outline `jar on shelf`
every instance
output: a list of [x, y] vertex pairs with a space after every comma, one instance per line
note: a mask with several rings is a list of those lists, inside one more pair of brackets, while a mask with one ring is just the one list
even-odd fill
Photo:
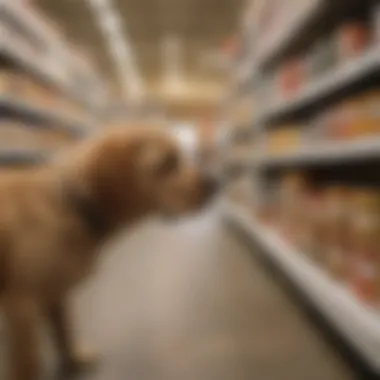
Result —
[[269, 225], [276, 228], [278, 227], [279, 215], [279, 206], [278, 187], [268, 186], [264, 189], [255, 188], [254, 191], [252, 205], [254, 215], [258, 217], [261, 223]]
[[295, 58], [283, 64], [283, 66], [279, 69], [276, 82], [277, 92], [279, 100], [286, 100], [291, 98], [296, 95], [301, 88], [304, 83], [305, 67], [305, 63], [303, 59], [299, 58]]
[[280, 184], [279, 193], [279, 218], [280, 228], [285, 236], [286, 239], [295, 244], [296, 244], [300, 236], [303, 216], [305, 211], [300, 202], [300, 201], [306, 192], [309, 186], [309, 183], [305, 175], [301, 173], [291, 173], [284, 176]]
[[380, 274], [379, 270], [380, 244], [380, 196], [378, 191], [370, 189], [368, 190], [360, 190], [355, 193], [352, 200], [351, 215], [352, 257], [350, 265], [351, 283], [353, 288], [359, 299], [367, 303], [374, 304], [378, 303], [380, 295]]
[[316, 189], [309, 189], [299, 201], [300, 202], [300, 206], [304, 211], [301, 215], [301, 219], [299, 227], [300, 230], [298, 235], [297, 246], [301, 252], [311, 259], [316, 260], [319, 255], [322, 238], [322, 234], [321, 214], [320, 210], [323, 209], [321, 192]]
[[349, 253], [350, 247], [349, 238], [350, 236], [349, 231], [350, 227], [349, 208], [351, 197], [351, 193], [350, 189], [344, 186], [334, 186], [326, 190], [325, 201], [325, 211], [326, 215], [325, 222], [325, 264], [329, 273], [334, 278], [341, 281], [346, 281], [348, 274]]
[[374, 37], [375, 43], [377, 46], [380, 45], [380, 4], [377, 4], [374, 9], [373, 16], [373, 23]]
[[353, 58], [364, 52], [369, 45], [371, 40], [371, 34], [369, 26], [363, 23], [354, 21], [343, 24], [338, 30], [337, 35], [338, 48], [339, 56], [341, 60], [345, 60]]
[[333, 68], [336, 63], [336, 51], [334, 43], [332, 38], [328, 38], [317, 42], [312, 49], [310, 54], [306, 58], [307, 63], [307, 67], [308, 81], [318, 80], [318, 78], [332, 68]]

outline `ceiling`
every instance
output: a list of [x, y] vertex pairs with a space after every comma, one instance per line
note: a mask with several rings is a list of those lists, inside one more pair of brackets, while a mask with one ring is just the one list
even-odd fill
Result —
[[[113, 0], [113, 4], [120, 13], [124, 24], [124, 30], [127, 34], [135, 56], [135, 60], [148, 94], [157, 98], [166, 105], [174, 116], [185, 117], [205, 113], [209, 107], [213, 108], [223, 92], [227, 72], [213, 63], [212, 55], [217, 53], [224, 41], [234, 33], [237, 29], [244, 0]], [[85, 0], [36, 0], [37, 4], [41, 10], [57, 23], [59, 27], [69, 38], [73, 42], [86, 51], [94, 60], [103, 76], [110, 82], [116, 94], [121, 93], [115, 66], [106, 48], [104, 39], [97, 26], [93, 15]], [[188, 91], [186, 96], [166, 96], [163, 91], [162, 84], [163, 66], [161, 46], [163, 39], [169, 34], [175, 34], [181, 39], [183, 50], [183, 72]]]

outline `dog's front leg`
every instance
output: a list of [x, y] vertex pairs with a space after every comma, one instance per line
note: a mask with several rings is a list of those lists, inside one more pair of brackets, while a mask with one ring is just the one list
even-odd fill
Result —
[[79, 351], [74, 343], [73, 334], [68, 314], [68, 308], [64, 300], [60, 299], [52, 303], [48, 306], [47, 313], [52, 329], [53, 337], [55, 341], [61, 361], [62, 369], [65, 373], [74, 373], [83, 369], [84, 369], [93, 364], [95, 358], [88, 353], [82, 352]]
[[40, 365], [38, 345], [38, 326], [39, 312], [38, 304], [34, 298], [26, 295], [17, 293], [17, 294], [7, 294], [3, 304], [5, 320], [9, 333], [9, 347], [10, 369], [10, 380], [39, 380], [41, 370]]

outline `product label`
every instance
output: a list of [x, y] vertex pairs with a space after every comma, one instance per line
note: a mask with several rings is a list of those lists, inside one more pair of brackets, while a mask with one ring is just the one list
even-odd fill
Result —
[[342, 255], [340, 250], [336, 248], [331, 248], [329, 252], [330, 260], [333, 264], [337, 264], [340, 265], [342, 261]]
[[378, 217], [374, 215], [364, 214], [360, 214], [356, 216], [355, 221], [356, 226], [364, 230], [370, 230], [377, 226], [379, 222]]
[[367, 255], [360, 254], [353, 262], [353, 285], [356, 293], [361, 300], [368, 302], [372, 302], [375, 297], [375, 283], [378, 275], [376, 265], [376, 263]]
[[360, 277], [360, 278], [370, 280], [374, 279], [376, 276], [376, 271], [374, 263], [369, 261], [360, 260], [356, 263], [357, 267], [357, 272]]

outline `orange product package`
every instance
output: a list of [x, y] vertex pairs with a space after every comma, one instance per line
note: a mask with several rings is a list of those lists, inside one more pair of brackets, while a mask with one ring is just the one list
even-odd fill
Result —
[[371, 38], [370, 28], [366, 25], [362, 23], [353, 21], [346, 23], [339, 28], [338, 33], [338, 41], [339, 57], [343, 60], [349, 59], [357, 56], [365, 50], [368, 46], [370, 42]]
[[282, 180], [280, 186], [280, 204], [279, 221], [282, 232], [287, 240], [296, 245], [301, 231], [300, 227], [302, 222], [303, 214], [305, 211], [300, 203], [300, 199], [303, 197], [309, 186], [309, 182], [306, 176], [301, 173], [296, 172], [285, 175]]
[[379, 271], [380, 239], [380, 197], [377, 191], [370, 189], [357, 191], [353, 197], [351, 210], [352, 214], [351, 226], [352, 248], [352, 259], [350, 265], [351, 283], [355, 292], [361, 301], [374, 305], [380, 301], [380, 275]]
[[326, 190], [325, 201], [325, 252], [325, 264], [332, 277], [340, 281], [346, 281], [348, 277], [350, 244], [349, 240], [350, 218], [349, 206], [351, 202], [351, 193], [350, 189], [344, 186], [332, 186]]

